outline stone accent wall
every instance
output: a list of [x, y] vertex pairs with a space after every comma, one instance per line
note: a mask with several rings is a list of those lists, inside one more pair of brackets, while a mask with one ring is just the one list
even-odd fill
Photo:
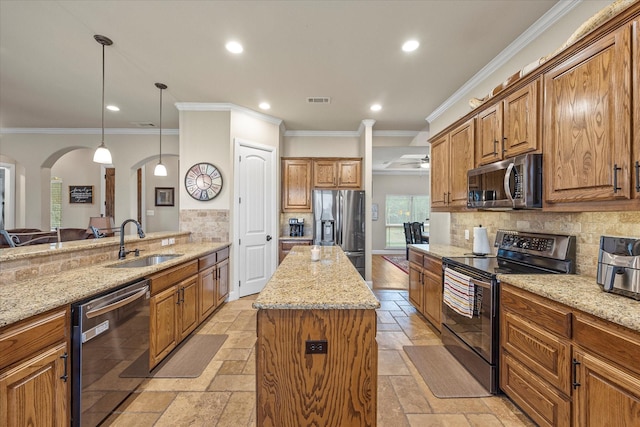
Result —
[[179, 219], [180, 227], [180, 231], [187, 231], [191, 233], [191, 240], [198, 243], [215, 242], [226, 242], [230, 241], [230, 225], [229, 210], [203, 209], [199, 210], [181, 210]]
[[[491, 243], [495, 240], [496, 230], [501, 229], [575, 235], [577, 243], [577, 262], [576, 267], [577, 273], [594, 277], [596, 276], [600, 236], [605, 235], [640, 238], [640, 211], [626, 212], [555, 213], [532, 211], [508, 211], [504, 212], [485, 212], [451, 213], [451, 245], [472, 249], [473, 245], [473, 227], [481, 224], [488, 229], [489, 238]], [[470, 236], [469, 241], [464, 238], [464, 230], [469, 230]]]

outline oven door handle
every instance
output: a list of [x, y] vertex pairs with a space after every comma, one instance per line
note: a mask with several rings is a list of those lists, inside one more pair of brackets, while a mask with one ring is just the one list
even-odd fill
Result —
[[143, 296], [148, 292], [148, 287], [146, 286], [134, 294], [110, 304], [103, 307], [88, 311], [85, 315], [89, 319], [115, 310], [129, 304], [130, 303]]
[[470, 282], [477, 286], [481, 287], [485, 289], [490, 289], [491, 287], [491, 282], [487, 282], [481, 281], [471, 278]]

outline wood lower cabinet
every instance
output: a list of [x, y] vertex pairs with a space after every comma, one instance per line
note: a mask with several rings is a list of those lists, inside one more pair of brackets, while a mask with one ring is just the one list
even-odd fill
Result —
[[179, 300], [176, 306], [178, 309], [178, 341], [181, 341], [185, 338], [199, 325], [198, 306], [198, 276], [195, 275], [179, 283], [176, 287]]
[[[375, 426], [377, 413], [378, 349], [376, 339], [376, 310], [356, 309], [332, 310], [260, 309], [257, 315], [256, 370], [257, 425], [264, 427], [309, 426]], [[325, 354], [309, 354], [306, 350], [308, 340], [325, 340]]]
[[179, 314], [177, 309], [178, 301], [178, 293], [175, 286], [154, 295], [150, 300], [150, 356], [149, 365], [151, 370], [178, 345], [178, 318]]
[[312, 160], [308, 158], [288, 158], [282, 160], [281, 166], [282, 170], [282, 206], [281, 208], [283, 212], [312, 212], [312, 175], [313, 167]]
[[229, 248], [226, 248], [208, 255], [199, 259], [199, 305], [199, 322], [201, 323], [219, 307], [229, 295]]
[[361, 159], [357, 158], [343, 158], [339, 159], [335, 158], [313, 158], [313, 187], [320, 189], [360, 189], [362, 185]]
[[503, 280], [501, 287], [500, 387], [520, 408], [540, 426], [640, 426], [640, 365], [636, 362], [640, 351], [640, 333], [570, 308], [510, 285]]
[[629, 199], [631, 195], [631, 116], [630, 112], [631, 88], [630, 26], [626, 25], [603, 37], [559, 64], [544, 75], [545, 104], [544, 131], [544, 177], [546, 202], [551, 203]]
[[216, 269], [216, 284], [217, 302], [217, 306], [220, 306], [225, 301], [229, 294], [229, 262], [228, 257], [223, 260], [217, 264]]
[[441, 325], [443, 292], [442, 263], [441, 259], [436, 258], [413, 249], [409, 249], [409, 301], [416, 309], [420, 313], [439, 331], [441, 331]]
[[60, 310], [55, 312], [35, 317], [19, 324], [10, 326], [0, 331], [0, 425], [9, 427], [36, 426], [66, 426], [70, 424], [69, 409], [69, 390], [70, 380], [69, 339], [70, 328], [67, 310]]

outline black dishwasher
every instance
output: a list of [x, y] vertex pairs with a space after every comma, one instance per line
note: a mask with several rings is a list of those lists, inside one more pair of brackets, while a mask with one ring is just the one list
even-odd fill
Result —
[[72, 305], [72, 351], [72, 426], [97, 426], [115, 410], [142, 381], [148, 372], [149, 324], [149, 299], [150, 295], [148, 280], [141, 280], [87, 301], [80, 302]]

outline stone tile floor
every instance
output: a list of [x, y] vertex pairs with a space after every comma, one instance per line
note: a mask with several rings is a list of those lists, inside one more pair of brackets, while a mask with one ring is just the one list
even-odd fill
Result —
[[[131, 427], [160, 426], [255, 426], [255, 361], [253, 348], [255, 343], [256, 312], [251, 306], [255, 296], [227, 303], [195, 332], [199, 334], [228, 334], [227, 340], [200, 377], [193, 379], [148, 379], [117, 410], [103, 425]], [[441, 345], [439, 337], [415, 311], [408, 301], [407, 290], [374, 290], [381, 303], [378, 313], [378, 330], [377, 337], [379, 350], [378, 405], [378, 427], [473, 426], [534, 426], [532, 422], [504, 396], [468, 399], [439, 399], [433, 395], [402, 349], [403, 345]]]

